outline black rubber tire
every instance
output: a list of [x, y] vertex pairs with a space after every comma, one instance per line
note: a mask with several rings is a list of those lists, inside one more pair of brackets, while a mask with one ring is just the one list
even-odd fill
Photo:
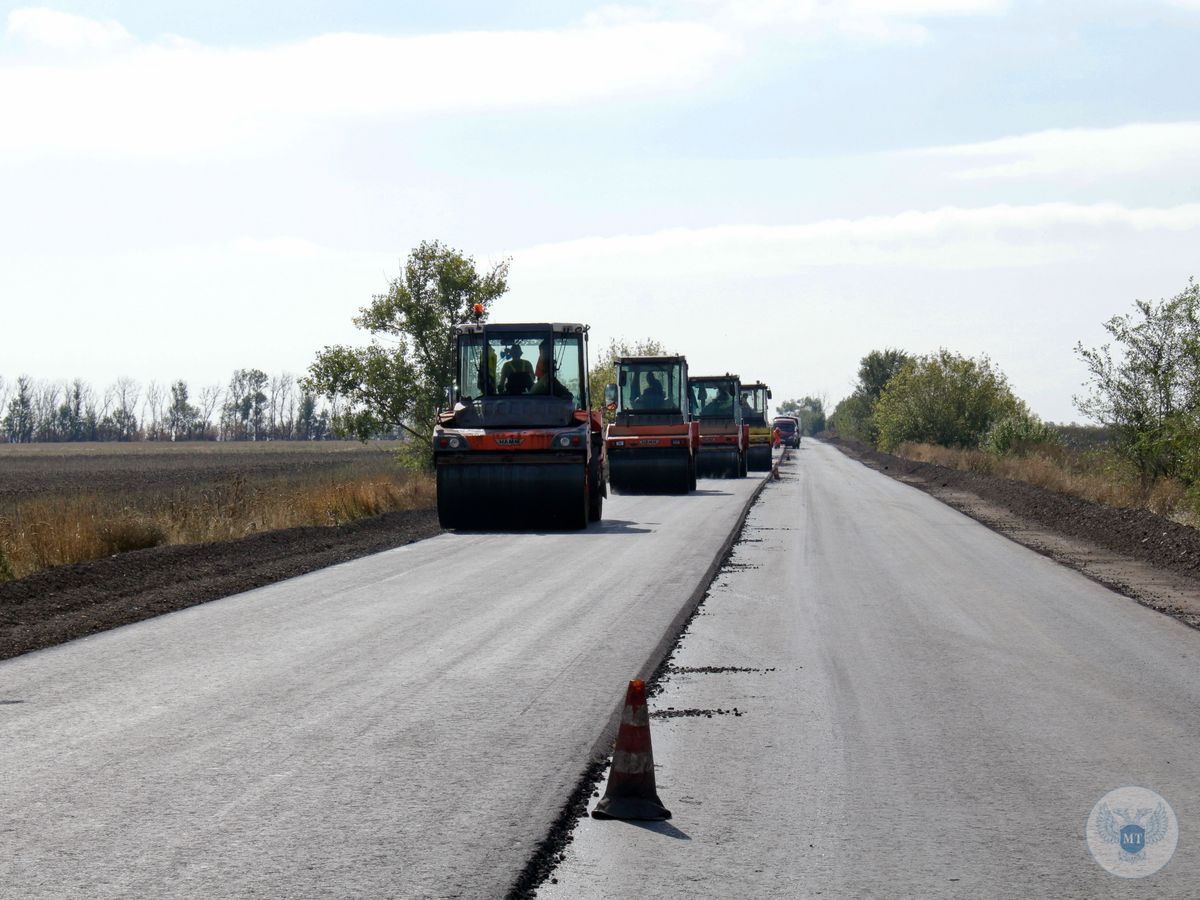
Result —
[[589, 471], [588, 487], [589, 499], [588, 522], [598, 522], [602, 519], [604, 490], [599, 459], [593, 458]]

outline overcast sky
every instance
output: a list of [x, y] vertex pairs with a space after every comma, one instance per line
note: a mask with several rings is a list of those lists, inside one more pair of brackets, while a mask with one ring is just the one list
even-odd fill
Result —
[[1054, 421], [1080, 419], [1071, 402], [1085, 376], [1072, 348], [1102, 342], [1101, 322], [1141, 299], [1177, 294], [1200, 269], [1200, 0], [684, 0], [608, 5], [579, 2], [279, 2], [95, 0], [33, 7], [0, 1], [0, 376], [189, 381], [195, 391], [241, 367], [301, 373], [325, 343], [363, 341], [349, 319], [396, 275], [407, 251], [436, 237], [487, 264], [512, 256], [511, 288], [493, 318], [590, 322], [594, 352], [611, 338], [655, 337], [689, 357], [693, 372], [731, 370], [773, 384], [776, 399], [824, 392], [833, 403], [850, 390], [859, 358], [874, 347], [990, 355], [1036, 412]]

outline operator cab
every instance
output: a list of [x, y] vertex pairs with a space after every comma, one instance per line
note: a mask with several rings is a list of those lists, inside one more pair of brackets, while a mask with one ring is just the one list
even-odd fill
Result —
[[767, 385], [762, 383], [741, 384], [741, 402], [743, 419], [753, 427], [765, 427], [767, 422], [766, 415], [769, 401], [772, 395]]
[[681, 356], [655, 356], [651, 357], [622, 357], [617, 360], [618, 384], [607, 386], [606, 402], [610, 409], [615, 409], [618, 422], [648, 421], [652, 418], [656, 421], [665, 417], [676, 421], [688, 419], [687, 387], [688, 381], [686, 358]]
[[689, 403], [693, 416], [701, 420], [710, 419], [732, 420], [738, 425], [742, 424], [743, 410], [738, 398], [740, 393], [740, 379], [735, 375], [727, 374], [723, 376], [701, 377], [689, 378]]
[[455, 420], [462, 426], [551, 426], [570, 423], [577, 412], [589, 410], [587, 374], [587, 325], [559, 323], [531, 324], [501, 324], [467, 323], [456, 327], [456, 378], [453, 394]]

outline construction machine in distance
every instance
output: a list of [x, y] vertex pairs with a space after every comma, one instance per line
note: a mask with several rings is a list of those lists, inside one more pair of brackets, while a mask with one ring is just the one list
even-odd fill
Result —
[[504, 324], [473, 322], [456, 326], [455, 383], [448, 396], [450, 408], [440, 413], [434, 430], [433, 445], [439, 522], [444, 528], [465, 529], [495, 527], [580, 528], [600, 519], [606, 488], [606, 462], [601, 411], [591, 409], [588, 384], [587, 325], [562, 323]]
[[609, 485], [621, 493], [666, 493], [685, 494], [696, 487], [696, 457], [699, 446], [699, 427], [690, 414], [688, 399], [688, 372], [686, 358], [682, 356], [619, 357], [616, 361], [617, 383], [607, 385], [605, 399], [609, 409], [615, 411], [615, 421], [608, 426], [605, 439], [609, 470]]
[[772, 466], [772, 443], [771, 434], [772, 428], [767, 419], [768, 402], [772, 396], [769, 386], [762, 383], [741, 384], [740, 396], [744, 421], [749, 428], [747, 459], [747, 467], [749, 471], [770, 471]]
[[699, 425], [700, 445], [697, 460], [698, 475], [702, 477], [745, 477], [747, 473], [747, 452], [750, 427], [742, 421], [741, 388], [740, 377], [726, 372], [726, 375], [689, 377], [689, 404]]

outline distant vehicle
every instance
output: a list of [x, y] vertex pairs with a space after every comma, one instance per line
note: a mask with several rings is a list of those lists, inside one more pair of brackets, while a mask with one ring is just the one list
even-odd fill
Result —
[[609, 484], [617, 492], [666, 493], [684, 494], [696, 488], [696, 458], [699, 447], [699, 426], [691, 415], [688, 400], [688, 370], [685, 356], [620, 357], [616, 361], [617, 383], [606, 386], [605, 404], [616, 413], [615, 421], [608, 426], [605, 439], [609, 468]]
[[772, 427], [779, 427], [781, 434], [781, 442], [784, 447], [799, 448], [801, 439], [801, 427], [799, 418], [791, 416], [778, 416], [773, 419]]
[[747, 467], [749, 471], [770, 471], [772, 466], [771, 427], [767, 421], [768, 400], [773, 396], [768, 386], [762, 383], [741, 384], [741, 399], [743, 410], [743, 419], [749, 427], [749, 442], [747, 456]]
[[587, 326], [576, 323], [500, 324], [473, 322], [456, 326], [456, 382], [448, 398], [453, 407], [440, 413], [434, 430], [433, 445], [439, 522], [446, 528], [513, 526], [583, 528], [600, 518], [606, 489], [606, 459], [600, 410], [591, 410], [587, 377]]
[[749, 439], [749, 426], [743, 421], [742, 404], [738, 402], [741, 392], [740, 377], [727, 372], [726, 375], [689, 377], [689, 403], [693, 414], [699, 423], [700, 444], [698, 459], [698, 475], [720, 477], [745, 477], [747, 473], [747, 454]]

